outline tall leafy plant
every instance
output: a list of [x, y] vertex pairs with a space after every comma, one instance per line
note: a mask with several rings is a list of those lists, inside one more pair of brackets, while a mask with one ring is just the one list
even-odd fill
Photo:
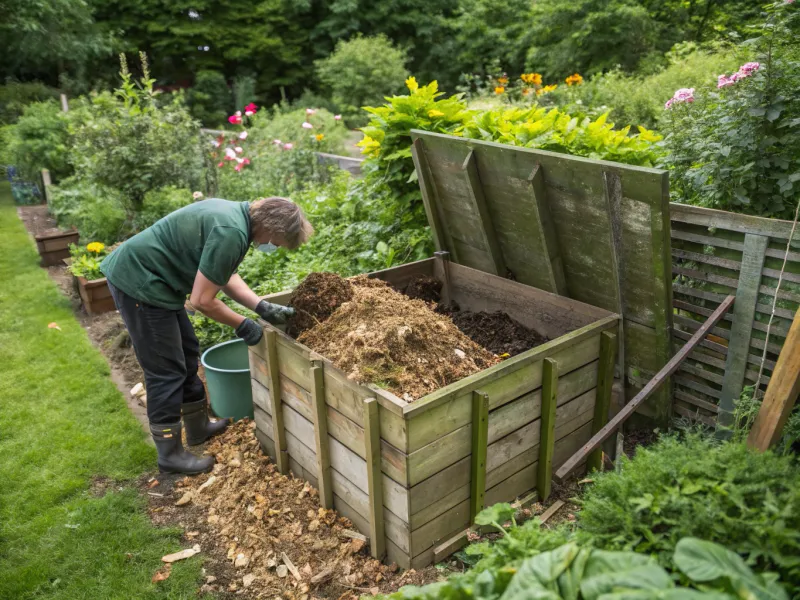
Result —
[[768, 6], [768, 17], [758, 36], [745, 43], [754, 52], [758, 60], [742, 65], [736, 73], [719, 75], [716, 90], [691, 95], [681, 101], [669, 103], [665, 145], [668, 151], [662, 163], [672, 171], [671, 192], [676, 201], [777, 218], [793, 218], [800, 185], [800, 51], [796, 42], [800, 29], [800, 9], [792, 3], [781, 1]]

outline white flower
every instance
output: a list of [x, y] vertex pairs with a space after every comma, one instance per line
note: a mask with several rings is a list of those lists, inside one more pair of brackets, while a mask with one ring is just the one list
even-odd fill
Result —
[[334, 119], [337, 121], [340, 121], [342, 118], [341, 114], [337, 114], [339, 115], [334, 115]]
[[232, 159], [236, 158], [236, 154], [234, 150], [231, 148], [226, 148], [225, 153], [226, 157], [230, 159]]
[[305, 121], [307, 122], [303, 122], [302, 127], [306, 129], [312, 129], [313, 127], [313, 125], [309, 122]]
[[202, 199], [204, 197], [203, 193], [199, 191], [195, 191], [192, 195], [193, 199], [196, 200]]
[[235, 115], [239, 117], [243, 116], [242, 115], [242, 112], [240, 111], [236, 111]]
[[213, 139], [211, 143], [214, 148], [218, 148], [220, 146], [220, 142], [219, 141], [215, 139], [214, 141]]
[[276, 140], [273, 140], [273, 144], [280, 146], [282, 143], [282, 141], [278, 139], [274, 139]]
[[245, 112], [245, 116], [253, 116], [251, 115], [256, 114], [252, 111], [248, 111], [250, 110], [246, 111]]
[[237, 157], [236, 159], [237, 163], [241, 164], [242, 162], [243, 164], [244, 160], [245, 159]]
[[243, 151], [242, 147], [238, 146], [234, 149], [237, 154], [241, 154]]
[[306, 114], [310, 116], [314, 114], [315, 114], [316, 110], [309, 108], [306, 109]]
[[243, 131], [239, 134], [238, 138], [242, 140], [246, 140], [248, 136], [248, 132], [247, 131]]

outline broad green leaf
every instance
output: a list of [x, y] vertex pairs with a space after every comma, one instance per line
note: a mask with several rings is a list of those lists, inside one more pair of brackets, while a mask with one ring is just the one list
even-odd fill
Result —
[[608, 572], [585, 579], [581, 584], [582, 596], [584, 600], [597, 600], [600, 596], [614, 591], [643, 589], [662, 590], [670, 588], [674, 585], [668, 573], [661, 567], [654, 563], [614, 572]]
[[500, 524], [511, 519], [514, 515], [516, 511], [509, 503], [499, 503], [487, 508], [486, 508], [476, 515], [475, 519], [475, 523], [479, 525], [491, 525], [495, 523]]
[[680, 540], [676, 546], [674, 557], [674, 562], [679, 569], [692, 580], [700, 582], [708, 582], [719, 578], [732, 576], [748, 578], [754, 576], [740, 556], [718, 544], [694, 538], [688, 537]]

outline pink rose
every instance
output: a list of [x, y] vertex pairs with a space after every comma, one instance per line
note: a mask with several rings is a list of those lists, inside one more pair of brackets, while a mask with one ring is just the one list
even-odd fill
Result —
[[236, 148], [235, 146], [235, 151], [237, 154], [241, 154], [243, 151], [242, 147], [237, 146]]
[[238, 125], [242, 123], [242, 119], [241, 115], [237, 113], [237, 114], [233, 115], [228, 118], [229, 123], [233, 124], [234, 125]]
[[230, 148], [226, 148], [225, 153], [226, 159], [231, 160], [232, 160], [236, 158], [236, 154], [234, 150]]
[[246, 140], [248, 136], [248, 132], [246, 131], [242, 131], [238, 136], [240, 140]]
[[222, 162], [219, 162], [217, 166], [221, 168], [222, 167], [224, 166], [224, 161], [220, 161]]
[[760, 68], [760, 63], [756, 62], [748, 62], [740, 67], [738, 74], [742, 77], [747, 77]]
[[283, 149], [285, 150], [289, 150], [293, 149], [293, 144], [291, 143], [286, 143], [283, 145]]
[[302, 127], [306, 129], [312, 129], [313, 127], [313, 125], [309, 122], [306, 121], [302, 123]]
[[306, 109], [306, 114], [310, 116], [315, 114], [316, 110], [309, 108]]
[[245, 114], [249, 116], [256, 113], [258, 109], [258, 108], [255, 104], [251, 102], [245, 108]]
[[280, 146], [282, 143], [282, 141], [278, 139], [274, 139], [273, 142], [274, 145]]
[[334, 115], [334, 120], [339, 121], [341, 121], [342, 117], [340, 114], [338, 115]]

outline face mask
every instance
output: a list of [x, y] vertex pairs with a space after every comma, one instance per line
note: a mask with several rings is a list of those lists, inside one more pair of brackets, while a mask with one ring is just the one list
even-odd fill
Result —
[[257, 250], [261, 252], [269, 254], [277, 250], [277, 246], [270, 242], [265, 244], [261, 244], [257, 246]]

